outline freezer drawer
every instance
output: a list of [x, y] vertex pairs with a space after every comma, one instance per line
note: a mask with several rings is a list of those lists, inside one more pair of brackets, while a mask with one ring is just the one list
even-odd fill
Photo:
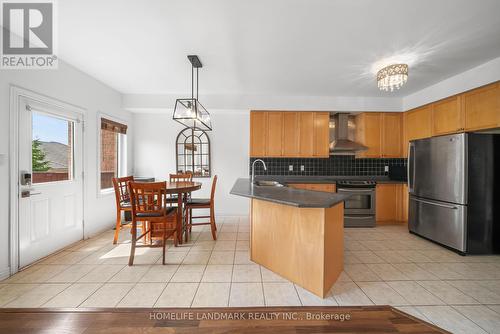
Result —
[[437, 242], [465, 253], [466, 251], [466, 229], [467, 207], [465, 206], [424, 199], [410, 196], [409, 213], [409, 227], [410, 231]]

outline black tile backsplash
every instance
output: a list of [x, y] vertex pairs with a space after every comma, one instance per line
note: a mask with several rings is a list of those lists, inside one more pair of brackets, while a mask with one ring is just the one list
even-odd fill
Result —
[[[383, 170], [385, 166], [401, 166], [406, 167], [407, 160], [403, 158], [356, 158], [353, 156], [331, 156], [328, 158], [261, 158], [267, 164], [267, 171], [264, 171], [262, 164], [258, 163], [255, 166], [255, 175], [288, 175], [311, 176], [384, 176], [389, 174]], [[250, 158], [250, 173], [251, 171], [251, 166], [254, 160], [259, 158]], [[293, 171], [288, 170], [291, 164], [293, 167]], [[301, 171], [301, 166], [304, 166], [304, 171]]]

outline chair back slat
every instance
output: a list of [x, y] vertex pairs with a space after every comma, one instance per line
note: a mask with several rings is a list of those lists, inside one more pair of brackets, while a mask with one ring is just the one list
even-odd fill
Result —
[[166, 182], [143, 183], [141, 182], [129, 182], [129, 186], [131, 198], [132, 213], [135, 217], [139, 214], [150, 215], [157, 215], [162, 216], [166, 214], [165, 208], [166, 204], [165, 198], [166, 190]]
[[169, 181], [172, 182], [191, 182], [193, 177], [193, 174], [189, 172], [185, 173], [171, 174], [169, 176]]
[[115, 197], [117, 204], [118, 207], [123, 203], [131, 201], [130, 200], [130, 196], [128, 188], [128, 182], [132, 181], [134, 180], [133, 176], [126, 176], [128, 177], [114, 178], [112, 180], [113, 184], [115, 193]]

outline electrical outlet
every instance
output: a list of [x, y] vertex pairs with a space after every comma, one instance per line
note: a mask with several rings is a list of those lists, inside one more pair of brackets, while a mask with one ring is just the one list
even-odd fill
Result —
[[305, 167], [306, 166], [302, 165], [301, 164], [300, 169], [302, 172], [305, 171]]
[[384, 170], [385, 172], [389, 172], [389, 166], [384, 166]]
[[293, 165], [289, 165], [289, 171], [293, 171]]

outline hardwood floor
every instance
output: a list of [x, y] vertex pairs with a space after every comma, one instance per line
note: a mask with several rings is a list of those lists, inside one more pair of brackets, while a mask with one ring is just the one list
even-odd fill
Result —
[[238, 308], [162, 309], [52, 309], [4, 309], [0, 311], [0, 332], [13, 334], [22, 333], [79, 333], [83, 334], [100, 333], [236, 333], [356, 333], [369, 331], [375, 333], [448, 333], [443, 330], [388, 306], [362, 306], [358, 307], [294, 307]]

